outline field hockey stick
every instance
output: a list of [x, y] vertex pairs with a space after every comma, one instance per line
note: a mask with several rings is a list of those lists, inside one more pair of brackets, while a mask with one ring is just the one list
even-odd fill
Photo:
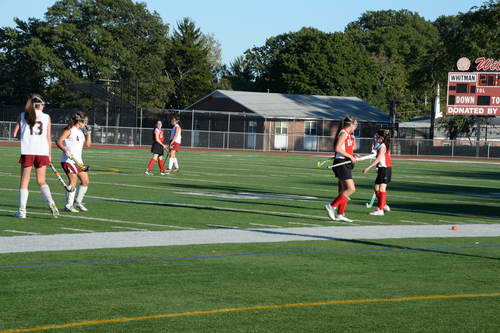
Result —
[[366, 203], [366, 207], [368, 208], [372, 208], [376, 198], [376, 194], [374, 192], [371, 198], [369, 203]]
[[[359, 157], [357, 159], [358, 162], [361, 161], [374, 158], [375, 156], [376, 158], [376, 154], [373, 153], [365, 156]], [[334, 168], [343, 165], [352, 163], [352, 161], [351, 160], [343, 162], [339, 163], [338, 163], [328, 167], [329, 168]]]
[[67, 192], [74, 192], [75, 190], [75, 188], [71, 186], [67, 185], [63, 178], [61, 176], [61, 174], [60, 174], [52, 163], [49, 164], [49, 165], [52, 170], [54, 174], [62, 185], [63, 185]]
[[82, 171], [86, 172], [88, 171], [90, 167], [87, 165], [81, 162], [74, 157], [72, 154], [68, 157], [77, 164], [77, 166], [81, 168], [82, 170]]
[[332, 160], [335, 157], [331, 157], [323, 161], [318, 161], [317, 163], [317, 167], [319, 168], [323, 167], [323, 165]]

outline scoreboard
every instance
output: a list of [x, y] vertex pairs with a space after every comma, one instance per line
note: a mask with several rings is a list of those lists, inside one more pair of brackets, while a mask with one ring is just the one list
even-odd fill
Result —
[[448, 72], [447, 104], [446, 115], [452, 115], [483, 116], [500, 116], [500, 72]]

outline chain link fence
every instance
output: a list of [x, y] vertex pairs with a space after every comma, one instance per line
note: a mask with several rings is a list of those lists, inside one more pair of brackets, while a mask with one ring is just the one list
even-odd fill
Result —
[[[334, 138], [330, 136], [321, 136], [286, 134], [270, 134], [191, 130], [182, 130], [182, 146], [188, 148], [213, 149], [230, 149], [256, 151], [316, 152], [321, 153], [328, 153], [333, 151]], [[397, 138], [392, 140], [391, 150], [394, 155], [409, 156], [469, 157], [484, 158], [500, 158], [500, 141], [481, 141], [436, 139], [432, 140], [426, 139], [401, 139]], [[92, 126], [92, 144], [138, 146], [150, 146], [153, 141], [153, 129], [149, 128]], [[16, 141], [11, 137], [16, 122], [0, 122], [0, 140], [7, 141]], [[373, 138], [357, 138], [358, 153], [367, 153], [371, 151]], [[55, 141], [66, 124], [52, 124], [53, 141]], [[170, 133], [168, 128], [165, 133], [168, 138]]]

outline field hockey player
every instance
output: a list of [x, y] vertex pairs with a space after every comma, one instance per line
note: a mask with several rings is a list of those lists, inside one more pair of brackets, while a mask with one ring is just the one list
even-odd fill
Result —
[[391, 181], [392, 173], [392, 166], [390, 152], [390, 131], [382, 129], [377, 132], [377, 137], [378, 145], [376, 146], [377, 156], [376, 158], [369, 166], [362, 170], [363, 173], [368, 173], [371, 168], [377, 166], [377, 176], [374, 188], [377, 198], [378, 206], [377, 210], [370, 213], [370, 215], [380, 216], [384, 216], [384, 211], [388, 212], [390, 209], [386, 202], [386, 196], [387, 184]]
[[162, 129], [162, 122], [158, 120], [155, 127], [153, 131], [153, 138], [152, 136], [153, 142], [151, 148], [151, 152], [153, 155], [150, 161], [147, 166], [145, 173], [147, 175], [154, 175], [151, 171], [152, 168], [157, 161], [159, 166], [160, 172], [161, 175], [165, 175], [169, 173], [165, 170], [164, 155], [164, 151], [168, 148], [164, 143], [164, 133]]
[[347, 222], [352, 222], [352, 220], [345, 217], [345, 210], [348, 202], [348, 198], [355, 192], [355, 185], [352, 176], [352, 169], [357, 161], [353, 152], [356, 148], [356, 141], [353, 133], [357, 126], [357, 120], [352, 117], [346, 117], [338, 128], [334, 143], [335, 153], [334, 165], [342, 163], [350, 160], [351, 163], [345, 164], [332, 168], [339, 182], [339, 190], [340, 192], [333, 202], [325, 205], [329, 217], [333, 220], [337, 220]]
[[87, 124], [87, 117], [85, 113], [81, 112], [76, 112], [71, 118], [68, 124], [60, 135], [56, 143], [58, 148], [62, 150], [61, 159], [61, 165], [68, 178], [70, 187], [75, 187], [79, 178], [80, 184], [77, 191], [66, 192], [66, 197], [65, 211], [76, 213], [80, 211], [85, 211], [89, 210], [83, 204], [83, 199], [88, 189], [89, 183], [89, 177], [87, 171], [82, 169], [83, 161], [82, 157], [83, 147], [91, 147], [91, 133], [90, 128]]
[[21, 113], [18, 121], [13, 132], [13, 137], [17, 137], [20, 132], [21, 148], [21, 157], [19, 161], [21, 165], [21, 177], [19, 191], [19, 210], [14, 215], [14, 217], [21, 218], [26, 218], [26, 209], [29, 193], [28, 187], [30, 180], [32, 168], [35, 167], [37, 181], [43, 196], [48, 204], [53, 217], [59, 217], [59, 212], [52, 197], [50, 189], [46, 182], [46, 168], [51, 162], [51, 119], [49, 115], [43, 112], [45, 104], [41, 96], [37, 94], [33, 94], [28, 99], [25, 107], [25, 111]]
[[180, 151], [182, 135], [181, 134], [181, 130], [179, 118], [177, 116], [173, 116], [171, 120], [171, 125], [173, 126], [170, 133], [169, 148], [169, 172], [175, 172], [179, 171], [179, 165], [177, 159], [176, 152]]

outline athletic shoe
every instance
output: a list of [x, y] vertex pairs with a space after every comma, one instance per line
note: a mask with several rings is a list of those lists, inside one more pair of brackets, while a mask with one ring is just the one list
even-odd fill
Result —
[[163, 176], [166, 175], [170, 175], [171, 171], [169, 170], [163, 170], [163, 172], [162, 170], [160, 174]]
[[75, 213], [77, 213], [80, 211], [78, 210], [73, 206], [68, 206], [66, 205], [64, 209], [64, 211]]
[[89, 210], [82, 204], [84, 203], [79, 202], [75, 202], [75, 206], [81, 211], [84, 211], [85, 212]]
[[380, 210], [378, 209], [369, 213], [370, 215], [379, 216], [384, 216], [384, 210]]
[[331, 220], [335, 221], [337, 220], [335, 214], [336, 216], [336, 207], [332, 207], [330, 204], [326, 204], [325, 207], [326, 211], [327, 209], [328, 216], [329, 216]]
[[147, 170], [144, 172], [146, 175], [153, 175], [153, 173], [151, 171]]
[[175, 169], [170, 170], [170, 172], [177, 172], [181, 170], [179, 168], [175, 168]]
[[343, 215], [338, 214], [340, 215], [336, 215], [336, 219], [340, 221], [348, 222], [350, 223], [354, 221], [348, 218]]
[[21, 211], [17, 211], [17, 212], [13, 214], [13, 217], [18, 218], [20, 218], [25, 219], [26, 217], [26, 212]]
[[51, 203], [53, 204], [49, 204], [49, 207], [51, 211], [53, 217], [56, 218], [60, 215], [59, 211], [56, 206], [55, 203]]
[[385, 205], [383, 209], [385, 212], [390, 212], [391, 210], [389, 206], [387, 205]]

